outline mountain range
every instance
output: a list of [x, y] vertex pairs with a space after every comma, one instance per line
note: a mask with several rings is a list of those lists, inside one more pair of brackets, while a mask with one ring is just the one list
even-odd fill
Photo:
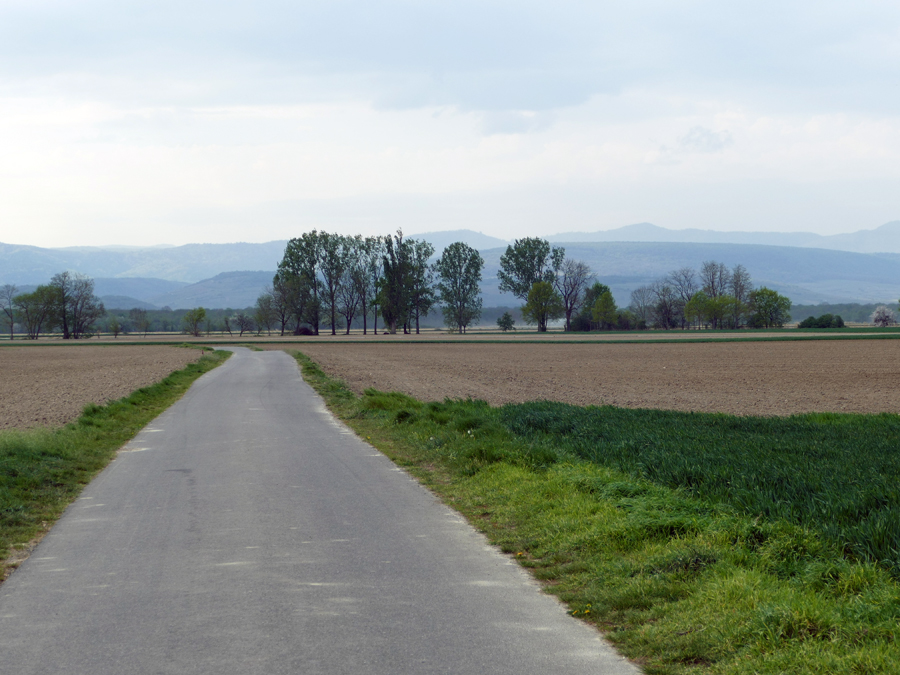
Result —
[[834, 235], [821, 235], [809, 232], [755, 232], [741, 231], [729, 232], [695, 229], [672, 230], [647, 223], [640, 223], [610, 230], [593, 232], [567, 232], [544, 237], [551, 242], [656, 242], [744, 244], [827, 249], [864, 253], [900, 253], [900, 221], [892, 221], [874, 229]]
[[[709, 230], [671, 230], [644, 223], [606, 231], [552, 235], [544, 238], [566, 249], [567, 257], [585, 261], [609, 287], [620, 306], [628, 303], [631, 291], [685, 265], [697, 268], [706, 260], [745, 265], [757, 285], [766, 285], [787, 295], [796, 303], [894, 301], [900, 294], [900, 220], [870, 230], [827, 236], [805, 233], [718, 232]], [[251, 305], [272, 279], [287, 242], [282, 240], [263, 243], [203, 244], [169, 247], [101, 247], [43, 248], [0, 243], [0, 284], [12, 283], [24, 290], [48, 281], [53, 274], [67, 269], [94, 277], [95, 291], [110, 308], [159, 307], [185, 308], [198, 306], [243, 308]], [[505, 251], [508, 241], [468, 230], [457, 230], [408, 235], [431, 242], [438, 252], [454, 241], [463, 241], [481, 251], [486, 263], [482, 287], [484, 306], [519, 305], [510, 295], [499, 293], [497, 275], [500, 257]]]

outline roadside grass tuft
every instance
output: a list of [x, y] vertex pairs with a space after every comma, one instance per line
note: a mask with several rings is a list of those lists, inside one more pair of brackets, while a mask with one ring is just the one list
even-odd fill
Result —
[[7, 560], [12, 550], [26, 550], [30, 541], [46, 532], [90, 480], [111, 461], [118, 449], [159, 414], [182, 396], [197, 378], [223, 362], [230, 356], [230, 352], [216, 351], [171, 374], [156, 384], [139, 389], [128, 396], [105, 405], [87, 404], [79, 418], [63, 427], [0, 431], [0, 582], [21, 559], [13, 556], [14, 563]]
[[[481, 401], [449, 400], [424, 404], [405, 395], [368, 390], [358, 397], [298, 353], [305, 376], [346, 423], [441, 496], [569, 606], [571, 615], [593, 624], [648, 673], [670, 674], [693, 673], [897, 673], [900, 660], [900, 585], [896, 579], [898, 550], [889, 548], [897, 521], [885, 516], [896, 506], [898, 417], [893, 415], [807, 415], [778, 419], [607, 408], [579, 408], [548, 402], [492, 408]], [[885, 534], [880, 542], [868, 540], [862, 524]]]

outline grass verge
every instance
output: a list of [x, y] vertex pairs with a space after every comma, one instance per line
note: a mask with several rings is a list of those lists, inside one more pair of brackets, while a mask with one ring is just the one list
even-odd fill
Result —
[[[506, 552], [512, 554], [569, 607], [572, 614], [598, 626], [617, 647], [649, 673], [897, 673], [900, 658], [900, 590], [890, 561], [870, 561], [828, 528], [826, 510], [818, 521], [809, 513], [792, 522], [789, 508], [766, 513], [754, 512], [759, 501], [748, 501], [754, 479], [745, 480], [738, 501], [728, 501], [728, 491], [695, 489], [704, 463], [712, 465], [719, 480], [728, 473], [718, 465], [726, 455], [754, 451], [719, 447], [717, 456], [704, 455], [704, 447], [732, 437], [765, 439], [779, 430], [728, 426], [745, 418], [679, 413], [654, 417], [654, 411], [630, 411], [644, 417], [631, 427], [615, 417], [617, 409], [491, 407], [481, 401], [420, 402], [404, 395], [369, 390], [359, 398], [341, 383], [328, 377], [307, 357], [297, 354], [305, 376], [340, 418], [456, 508]], [[785, 434], [811, 438], [804, 461], [814, 466], [822, 438], [841, 425], [866, 424], [871, 416], [788, 417]], [[676, 449], [680, 457], [693, 445], [697, 451], [683, 482], [659, 479], [653, 470], [666, 453], [641, 455], [642, 449], [666, 450], [665, 428], [686, 424]], [[616, 430], [616, 438], [593, 438], [565, 414], [605, 420]], [[630, 465], [600, 451], [612, 439], [612, 448], [633, 440], [624, 456], [645, 458]], [[885, 424], [874, 424], [870, 435], [895, 437], [896, 418], [879, 416]], [[711, 436], [694, 433], [705, 424], [714, 430]], [[590, 459], [578, 449], [594, 449]], [[848, 459], [853, 444], [843, 447]], [[841, 435], [838, 445], [852, 441]]]
[[39, 537], [43, 535], [92, 478], [112, 460], [117, 450], [153, 419], [180, 398], [198, 377], [219, 365], [230, 356], [230, 352], [214, 351], [153, 385], [139, 389], [126, 397], [104, 405], [88, 404], [77, 420], [62, 427], [53, 429], [8, 430], [0, 432], [0, 582], [24, 559]]

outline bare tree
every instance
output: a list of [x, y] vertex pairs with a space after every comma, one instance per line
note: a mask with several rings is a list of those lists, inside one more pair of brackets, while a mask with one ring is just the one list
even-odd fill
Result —
[[666, 279], [667, 283], [672, 287], [677, 297], [675, 305], [676, 313], [683, 329], [687, 327], [689, 323], [688, 317], [686, 316], [684, 308], [698, 290], [696, 273], [691, 267], [683, 267], [678, 270], [671, 272]]
[[557, 291], [563, 300], [565, 315], [565, 331], [571, 331], [571, 317], [573, 312], [579, 305], [585, 290], [594, 276], [589, 266], [584, 262], [569, 259], [565, 259], [557, 271], [554, 282]]
[[707, 261], [702, 264], [699, 274], [702, 290], [711, 298], [715, 298], [727, 293], [729, 278], [728, 268], [722, 263], [718, 263], [714, 261]]
[[18, 293], [18, 289], [15, 285], [9, 284], [5, 284], [0, 290], [0, 307], [7, 319], [9, 326], [10, 339], [12, 342], [14, 335], [15, 318], [16, 313], [14, 299]]
[[58, 315], [57, 324], [63, 328], [63, 339], [78, 339], [92, 334], [94, 323], [105, 314], [105, 309], [102, 303], [93, 293], [94, 289], [94, 283], [92, 279], [84, 275], [66, 271], [53, 276], [50, 283], [56, 294], [56, 308]]
[[[700, 281], [702, 285], [702, 289], [713, 303], [719, 297], [727, 294], [730, 279], [730, 275], [727, 268], [723, 263], [719, 263], [712, 261], [707, 261], [702, 264], [700, 272]], [[710, 317], [711, 321], [711, 326], [714, 330], [719, 327], [719, 315], [715, 314]]]
[[268, 291], [264, 291], [257, 299], [254, 311], [254, 317], [257, 327], [257, 334], [261, 333], [263, 328], [267, 329], [267, 334], [271, 336], [271, 328], [276, 320], [276, 313], [274, 307], [274, 302], [272, 294]]
[[664, 280], [659, 280], [652, 283], [650, 289], [653, 295], [653, 323], [659, 327], [667, 330], [678, 326], [678, 316], [677, 307], [678, 297], [673, 287]]
[[338, 297], [338, 308], [346, 323], [346, 327], [345, 334], [349, 335], [353, 319], [354, 319], [360, 308], [361, 300], [361, 278], [367, 276], [364, 269], [361, 269], [359, 265], [351, 264], [345, 272], [339, 288]]
[[732, 306], [732, 326], [735, 328], [740, 328], [742, 323], [742, 318], [747, 314], [749, 307], [750, 294], [753, 290], [751, 277], [749, 273], [743, 265], [737, 264], [732, 268], [728, 286], [728, 290], [734, 299]]
[[632, 291], [631, 298], [630, 308], [637, 318], [644, 321], [648, 324], [652, 323], [653, 311], [654, 294], [651, 288], [647, 286], [642, 286]]
[[244, 332], [252, 332], [255, 327], [253, 318], [241, 310], [235, 317], [235, 322], [240, 332], [238, 337], [242, 337]]

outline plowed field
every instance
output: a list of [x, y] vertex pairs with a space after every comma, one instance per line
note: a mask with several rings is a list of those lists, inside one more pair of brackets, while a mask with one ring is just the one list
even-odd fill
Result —
[[167, 346], [52, 346], [0, 347], [0, 429], [61, 425], [77, 418], [87, 403], [100, 404], [126, 396], [137, 389], [154, 383], [201, 357], [199, 350]]
[[787, 415], [804, 412], [900, 412], [900, 340], [813, 341], [805, 342], [781, 342], [664, 344], [305, 344], [296, 346], [321, 365], [326, 372], [347, 382], [358, 393], [369, 387], [390, 391], [401, 391], [422, 400], [474, 397], [495, 404], [545, 399], [584, 405], [608, 404], [625, 407], [721, 412], [743, 415]]

